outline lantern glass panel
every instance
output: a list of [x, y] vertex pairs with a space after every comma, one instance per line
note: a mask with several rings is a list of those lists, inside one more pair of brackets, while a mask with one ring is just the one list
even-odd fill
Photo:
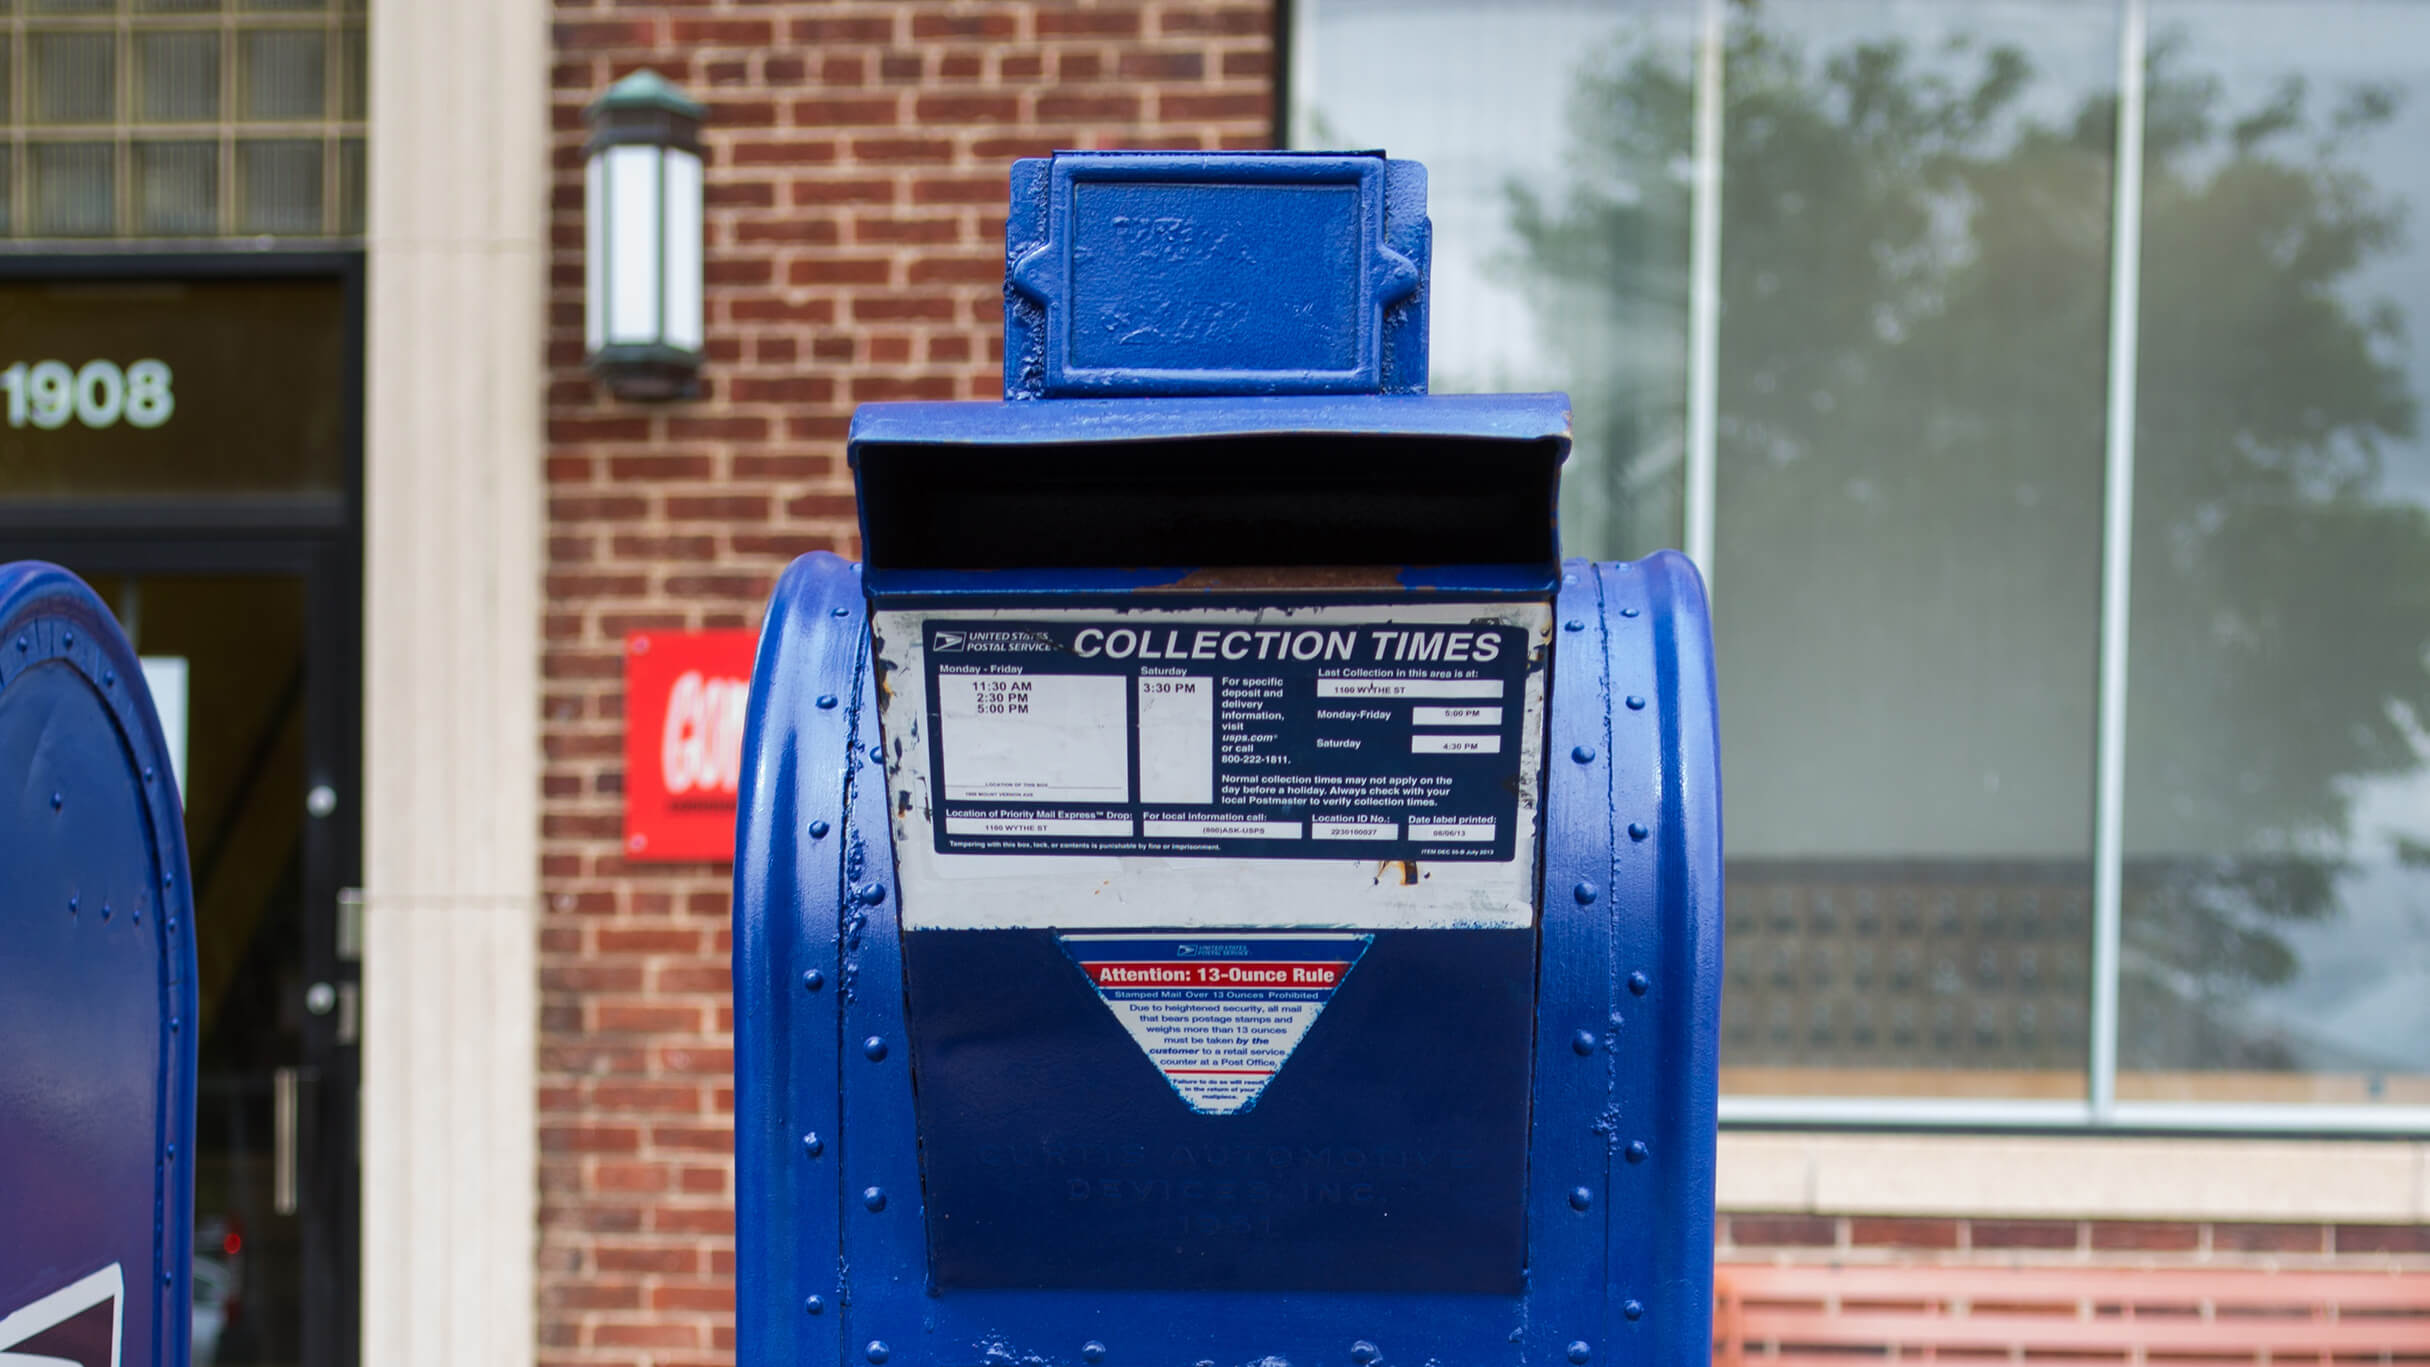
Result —
[[605, 344], [607, 300], [605, 285], [607, 274], [606, 162], [604, 156], [593, 156], [585, 166], [585, 350], [596, 353]]
[[600, 159], [605, 163], [608, 237], [606, 295], [608, 302], [604, 341], [605, 345], [648, 345], [662, 340], [661, 283], [663, 267], [661, 149], [643, 145], [621, 145], [607, 149]]
[[699, 156], [685, 150], [669, 149], [664, 155], [664, 302], [666, 313], [663, 341], [671, 347], [697, 352], [702, 347], [702, 170]]

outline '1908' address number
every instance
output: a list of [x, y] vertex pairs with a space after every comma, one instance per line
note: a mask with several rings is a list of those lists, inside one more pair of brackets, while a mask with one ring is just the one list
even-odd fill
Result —
[[122, 368], [109, 360], [94, 360], [77, 369], [59, 360], [15, 363], [0, 373], [0, 393], [5, 393], [7, 426], [58, 430], [73, 420], [90, 429], [107, 429], [122, 421], [133, 427], [149, 429], [164, 425], [175, 411], [171, 369], [166, 362], [144, 358]]

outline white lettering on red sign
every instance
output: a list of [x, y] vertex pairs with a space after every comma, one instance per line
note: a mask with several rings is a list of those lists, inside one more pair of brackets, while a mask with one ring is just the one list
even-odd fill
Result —
[[660, 751], [664, 788], [671, 798], [696, 793], [733, 795], [737, 792], [749, 684], [747, 679], [715, 677], [691, 669], [678, 677], [670, 689]]

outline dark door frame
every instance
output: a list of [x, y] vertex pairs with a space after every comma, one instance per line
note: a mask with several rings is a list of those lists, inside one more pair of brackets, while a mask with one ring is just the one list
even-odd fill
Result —
[[340, 1039], [340, 1028], [360, 1021], [360, 965], [340, 954], [340, 894], [361, 883], [361, 808], [363, 573], [364, 258], [360, 250], [98, 250], [61, 254], [0, 255], [0, 280], [114, 283], [137, 280], [325, 279], [343, 290], [345, 351], [340, 496], [0, 501], [0, 560], [46, 559], [96, 574], [299, 575], [306, 586], [306, 786], [327, 785], [338, 800], [329, 817], [304, 822], [304, 980], [336, 985], [350, 1008], [319, 1015], [301, 1011], [306, 1086], [299, 1098], [299, 1212], [303, 1214], [302, 1348], [305, 1367], [354, 1367], [360, 1355], [360, 1039]]

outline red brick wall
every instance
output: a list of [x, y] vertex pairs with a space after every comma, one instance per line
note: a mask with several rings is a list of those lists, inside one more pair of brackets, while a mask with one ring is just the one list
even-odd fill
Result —
[[[539, 1358], [545, 1363], [712, 1363], [732, 1360], [731, 1022], [726, 866], [626, 866], [619, 858], [621, 763], [620, 637], [631, 629], [755, 625], [776, 572], [803, 551], [855, 549], [843, 439], [853, 405], [874, 399], [992, 397], [999, 391], [1002, 210], [1008, 161], [1062, 147], [1267, 145], [1271, 135], [1271, 7], [1256, 0], [1144, 3], [669, 3], [557, 0], [555, 42], [544, 736]], [[695, 402], [643, 407], [611, 401], [582, 371], [582, 110], [613, 78], [649, 65], [707, 102], [707, 395]]]
[[1976, 1361], [2093, 1363], [2190, 1362], [2259, 1364], [2294, 1346], [2308, 1362], [2332, 1324], [2344, 1335], [2339, 1361], [2415, 1361], [2430, 1335], [2430, 1225], [1889, 1217], [1746, 1212], [1727, 1215], [1716, 1228], [1716, 1360], [1729, 1367], [1756, 1362], [1838, 1362], [1946, 1356]]
[[2364, 1270], [2393, 1266], [2430, 1267], [2430, 1225], [2089, 1220], [2038, 1220], [1836, 1216], [1795, 1213], [1734, 1213], [1716, 1223], [1716, 1257], [1722, 1263], [1809, 1262], [1915, 1262], [2023, 1264], [2320, 1266]]

